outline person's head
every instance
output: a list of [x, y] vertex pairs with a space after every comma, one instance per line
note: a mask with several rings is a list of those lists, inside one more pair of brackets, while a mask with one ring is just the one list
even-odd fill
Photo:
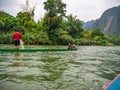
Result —
[[19, 32], [18, 28], [17, 30], [16, 28], [15, 32]]

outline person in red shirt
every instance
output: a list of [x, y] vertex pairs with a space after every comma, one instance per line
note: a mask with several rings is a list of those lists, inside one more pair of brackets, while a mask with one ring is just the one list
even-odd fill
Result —
[[20, 41], [21, 37], [22, 39], [22, 35], [17, 29], [13, 35], [14, 41], [14, 42], [16, 49], [19, 49]]

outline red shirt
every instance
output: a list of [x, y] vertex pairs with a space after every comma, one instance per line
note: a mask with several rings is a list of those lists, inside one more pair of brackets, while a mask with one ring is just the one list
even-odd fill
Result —
[[19, 32], [15, 32], [13, 36], [14, 40], [20, 40], [22, 38], [22, 34]]

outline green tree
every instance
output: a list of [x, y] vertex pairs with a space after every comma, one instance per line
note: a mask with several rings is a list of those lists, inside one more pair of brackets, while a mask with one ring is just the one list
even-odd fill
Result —
[[21, 25], [25, 26], [26, 29], [29, 30], [34, 26], [35, 26], [35, 23], [33, 17], [34, 17], [34, 13], [35, 7], [32, 7], [32, 9], [29, 5], [29, 0], [26, 0], [26, 4], [25, 5], [21, 5], [22, 9], [22, 11], [18, 13], [16, 17], [18, 18]]
[[91, 35], [91, 37], [100, 36], [104, 36], [104, 35], [101, 31], [100, 29], [95, 29], [97, 30], [92, 30]]
[[80, 20], [79, 19], [75, 19], [77, 18], [72, 16], [72, 15], [68, 15], [70, 16], [67, 16], [68, 21], [67, 24], [67, 28], [66, 28], [69, 33], [69, 35], [71, 35], [74, 39], [78, 38], [83, 37], [83, 32], [82, 34], [83, 30], [82, 25]]
[[75, 40], [68, 34], [68, 32], [62, 29], [60, 29], [56, 32], [58, 36], [58, 40], [57, 43], [60, 44], [66, 45], [66, 44], [70, 43], [74, 43]]
[[65, 4], [60, 0], [46, 0], [48, 1], [44, 2], [44, 6], [45, 4], [44, 8], [47, 12], [47, 16], [49, 17], [60, 16], [60, 15], [65, 16], [65, 11], [66, 13], [65, 7], [66, 9], [66, 4]]
[[27, 15], [27, 19], [28, 18], [32, 20], [34, 19], [34, 15], [35, 7], [30, 7], [29, 2], [29, 0], [26, 0], [26, 4], [25, 5], [21, 5], [22, 11], [21, 10], [22, 13]]
[[66, 13], [65, 7], [66, 9], [66, 4], [65, 4], [60, 0], [46, 0], [48, 1], [44, 2], [44, 6], [45, 4], [44, 9], [47, 11], [44, 18], [44, 25], [45, 29], [47, 32], [49, 37], [52, 42], [56, 42], [57, 41], [57, 37], [56, 32], [60, 26], [60, 25], [62, 21], [63, 16], [65, 16], [65, 11]]

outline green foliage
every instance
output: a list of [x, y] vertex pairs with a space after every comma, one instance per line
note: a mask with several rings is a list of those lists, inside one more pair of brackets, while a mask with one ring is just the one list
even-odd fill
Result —
[[89, 45], [106, 45], [104, 46], [109, 45], [111, 45], [109, 44], [113, 45], [111, 41], [113, 39], [109, 36], [104, 34], [99, 30], [101, 29], [98, 29], [94, 30], [87, 30], [86, 33], [88, 35], [85, 35], [85, 38], [89, 40]]
[[68, 16], [67, 17], [68, 20], [65, 22], [63, 23], [67, 25], [64, 27], [65, 26], [60, 26], [66, 29], [66, 32], [67, 30], [69, 34], [72, 38], [76, 39], [77, 38], [84, 37], [82, 36], [81, 35], [83, 31], [82, 25], [80, 20], [78, 18], [77, 20], [75, 16], [74, 18], [72, 15]]
[[115, 44], [116, 45], [120, 45], [120, 36], [118, 35], [114, 36], [112, 36], [112, 40], [111, 38], [110, 42]]
[[65, 11], [66, 13], [65, 7], [66, 9], [66, 4], [65, 4], [60, 0], [46, 0], [48, 1], [44, 2], [44, 6], [45, 4], [44, 8], [47, 12], [47, 17], [52, 17], [60, 15], [65, 16]]
[[1, 32], [0, 35], [0, 44], [12, 44], [13, 42], [13, 33], [11, 32], [7, 33]]
[[23, 5], [22, 11], [18, 13], [16, 17], [13, 17], [4, 12], [0, 12], [0, 44], [12, 44], [13, 42], [13, 34], [16, 29], [20, 30], [23, 35], [23, 37], [22, 38], [25, 44], [56, 44], [65, 45], [69, 43], [74, 43], [80, 45], [115, 45], [120, 45], [120, 37], [118, 36], [109, 36], [102, 33], [100, 29], [92, 30], [85, 30], [82, 28], [82, 24], [80, 20], [75, 17], [71, 15], [66, 16], [65, 14], [66, 10], [65, 11], [66, 5], [60, 0], [48, 0], [45, 2], [44, 3], [44, 9], [47, 11], [43, 18], [37, 22], [36, 23], [33, 19], [34, 15], [34, 6], [33, 8], [29, 7], [29, 1], [27, 0], [26, 3], [26, 5]]
[[79, 44], [82, 45], [90, 45], [90, 41], [89, 40], [84, 38], [80, 38], [80, 40]]
[[11, 18], [14, 17], [5, 12], [0, 10], [0, 20], [4, 18]]
[[58, 39], [57, 43], [60, 44], [64, 44], [62, 45], [70, 43], [74, 43], [75, 41], [68, 33], [68, 32], [62, 29], [59, 29], [57, 32], [58, 35]]
[[16, 18], [3, 18], [0, 20], [1, 26], [0, 27], [0, 31], [6, 33], [10, 31], [16, 27], [19, 26], [19, 23]]
[[18, 17], [20, 15], [21, 17], [21, 15], [27, 19], [29, 20], [33, 20], [34, 16], [35, 7], [30, 7], [29, 2], [29, 0], [26, 0], [26, 4], [25, 5], [21, 5], [22, 9], [22, 10], [19, 14], [18, 12]]
[[69, 42], [74, 43], [74, 39], [68, 35], [61, 35], [59, 39], [59, 44], [68, 44]]
[[19, 12], [16, 17], [19, 18], [20, 18], [24, 20], [31, 20], [30, 17], [30, 13], [26, 12]]
[[39, 31], [35, 33], [31, 32], [27, 32], [25, 33], [27, 34], [23, 35], [23, 39], [24, 43], [29, 45], [30, 44], [47, 44], [49, 41], [49, 39], [46, 32], [40, 31]]
[[100, 29], [95, 29], [97, 30], [93, 30], [91, 34], [91, 37], [95, 38], [93, 37], [97, 36], [104, 36], [104, 35], [101, 31]]
[[50, 40], [51, 41], [52, 41], [54, 45], [55, 43], [56, 42], [58, 38], [56, 37], [58, 37], [56, 33], [58, 29], [59, 28], [61, 23], [62, 23], [62, 17], [65, 16], [65, 11], [66, 13], [65, 7], [66, 9], [66, 4], [65, 4], [60, 0], [46, 0], [48, 1], [44, 2], [44, 6], [45, 4], [44, 9], [47, 11], [45, 16], [44, 19], [44, 24], [45, 30], [46, 30]]

